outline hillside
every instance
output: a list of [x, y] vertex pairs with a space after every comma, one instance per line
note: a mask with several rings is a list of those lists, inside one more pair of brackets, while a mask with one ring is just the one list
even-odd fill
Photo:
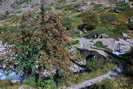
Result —
[[[22, 8], [31, 7], [35, 5], [40, 4], [40, 1], [42, 0], [0, 0], [0, 13], [4, 13], [8, 11], [9, 12], [13, 12], [17, 10], [18, 9]], [[55, 3], [60, 3], [60, 4], [65, 2], [65, 4], [80, 3], [91, 3], [92, 2], [106, 4], [110, 4], [114, 3], [114, 0], [94, 0], [96, 1], [92, 0], [61, 0], [63, 1], [59, 0], [45, 0], [45, 4], [49, 4], [53, 3], [57, 2]]]
[[0, 0], [0, 40], [0, 89], [132, 89], [133, 85], [133, 45], [133, 12], [132, 1], [127, 2], [112, 0], [45, 0], [43, 5], [41, 0]]

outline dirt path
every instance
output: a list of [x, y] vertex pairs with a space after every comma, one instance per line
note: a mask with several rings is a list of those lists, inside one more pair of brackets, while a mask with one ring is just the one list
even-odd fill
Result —
[[114, 75], [116, 74], [113, 72], [108, 72], [108, 73], [103, 75], [90, 80], [87, 80], [81, 83], [73, 85], [67, 88], [63, 88], [66, 89], [79, 89], [87, 87], [97, 83], [105, 79], [111, 78], [111, 75], [115, 74]]

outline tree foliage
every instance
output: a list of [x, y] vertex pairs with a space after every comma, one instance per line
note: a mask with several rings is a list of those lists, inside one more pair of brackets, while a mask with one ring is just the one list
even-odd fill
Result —
[[[66, 30], [63, 25], [63, 20], [62, 16], [59, 15], [54, 13], [48, 13], [46, 14], [42, 13], [38, 15], [33, 15], [36, 13], [28, 13], [30, 14], [23, 15], [17, 22], [19, 25], [13, 29], [11, 29], [1, 30], [4, 32], [0, 33], [4, 35], [0, 37], [6, 36], [4, 37], [8, 39], [5, 39], [5, 42], [9, 41], [9, 43], [14, 44], [16, 47], [12, 50], [16, 52], [16, 60], [14, 60], [14, 64], [15, 64], [18, 70], [18, 71], [22, 71], [27, 74], [32, 73], [34, 72], [36, 68], [37, 65], [38, 67], [37, 69], [41, 67], [42, 70], [41, 71], [46, 68], [52, 67], [64, 70], [65, 73], [68, 73], [70, 64], [70, 59], [67, 47], [69, 42], [67, 40], [67, 34]], [[5, 36], [5, 34], [6, 34], [8, 35]]]

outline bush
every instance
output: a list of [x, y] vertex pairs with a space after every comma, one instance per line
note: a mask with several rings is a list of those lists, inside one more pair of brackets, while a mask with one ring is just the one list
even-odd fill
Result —
[[126, 11], [130, 8], [129, 7], [128, 3], [123, 2], [119, 2], [119, 4], [118, 2], [115, 8], [114, 7], [114, 12], [119, 13]]
[[115, 28], [112, 29], [113, 35], [115, 37], [122, 37], [123, 35], [123, 33], [127, 33], [128, 28], [127, 28], [126, 24], [119, 24], [121, 25], [116, 25]]
[[93, 45], [99, 48], [105, 48], [107, 46], [103, 45], [104, 44], [100, 41], [98, 41]]
[[82, 23], [83, 22], [85, 24], [95, 26], [98, 24], [98, 17], [97, 16], [94, 12], [88, 11], [84, 12], [81, 14]]
[[104, 14], [100, 16], [100, 20], [102, 24], [113, 24], [113, 23], [118, 21], [118, 18], [113, 14]]
[[93, 72], [103, 67], [105, 62], [105, 60], [103, 59], [99, 59], [95, 56], [92, 58], [91, 58], [88, 60], [86, 65], [87, 65], [88, 70], [92, 71]]
[[57, 89], [56, 86], [56, 82], [55, 84], [54, 80], [50, 79], [46, 80], [38, 80], [37, 83], [34, 76], [30, 76], [32, 77], [28, 77], [30, 78], [24, 83], [34, 88], [41, 89]]
[[39, 80], [37, 84], [37, 88], [42, 89], [57, 89], [56, 86], [55, 82], [52, 80]]
[[76, 29], [72, 30], [71, 31], [72, 36], [77, 37], [81, 37], [80, 31]]
[[74, 40], [76, 41], [72, 41], [72, 45], [74, 45], [79, 44], [79, 40]]
[[120, 29], [113, 28], [115, 29], [109, 29], [112, 31], [112, 35], [110, 35], [111, 37], [118, 38], [123, 36], [122, 32], [123, 33], [124, 32]]
[[63, 26], [67, 28], [67, 30], [70, 30], [72, 27], [72, 19], [67, 16], [65, 16], [63, 20]]
[[99, 83], [91, 86], [89, 89], [114, 89], [113, 86], [114, 88], [112, 81], [110, 80], [105, 80], [101, 83]]
[[133, 9], [131, 8], [129, 8], [129, 9], [125, 11], [125, 15], [129, 17], [133, 16]]

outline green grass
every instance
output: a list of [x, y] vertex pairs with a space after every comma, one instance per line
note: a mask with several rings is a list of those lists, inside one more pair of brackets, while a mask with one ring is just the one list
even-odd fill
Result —
[[89, 88], [90, 89], [132, 89], [133, 86], [132, 81], [133, 83], [132, 78], [122, 77], [123, 78], [111, 79], [106, 79], [102, 81], [97, 83]]
[[93, 45], [99, 48], [106, 48], [106, 46], [100, 41], [98, 41]]
[[127, 33], [127, 29], [121, 26], [122, 27], [118, 26], [120, 27], [117, 27], [113, 25], [108, 24], [104, 25], [98, 25], [95, 30], [91, 31], [84, 35], [91, 35], [96, 33], [99, 34], [103, 34], [103, 33], [108, 35], [109, 37], [114, 38], [122, 37], [122, 33]]
[[76, 12], [78, 13], [71, 13], [71, 15], [69, 16], [72, 20], [72, 25], [73, 29], [76, 28], [78, 28], [76, 27], [82, 23], [81, 19], [82, 18], [78, 16], [82, 13]]
[[73, 45], [79, 44], [79, 40], [75, 40], [70, 43]]
[[0, 89], [17, 89], [23, 84], [18, 83], [12, 84], [11, 81], [7, 80], [0, 80]]

